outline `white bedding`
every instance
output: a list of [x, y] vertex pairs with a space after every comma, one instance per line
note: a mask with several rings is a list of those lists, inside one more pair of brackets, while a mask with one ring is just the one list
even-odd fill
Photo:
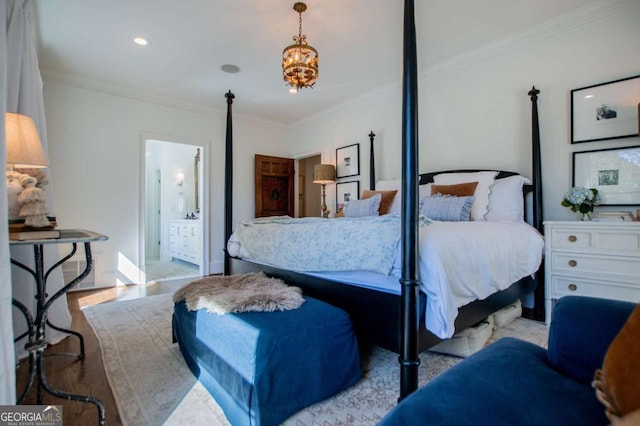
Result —
[[[527, 224], [515, 222], [489, 222], [472, 221], [468, 222], [432, 222], [430, 226], [423, 228], [420, 234], [420, 252], [419, 273], [422, 291], [427, 294], [427, 305], [426, 328], [441, 338], [448, 338], [454, 334], [454, 322], [458, 312], [458, 308], [478, 299], [483, 299], [498, 291], [506, 288], [516, 281], [537, 271], [541, 263], [544, 243], [543, 239], [535, 229]], [[400, 276], [400, 263], [396, 262], [391, 275]]]
[[[495, 292], [506, 288], [516, 281], [537, 271], [542, 259], [543, 239], [533, 227], [521, 222], [486, 222], [482, 221], [460, 222], [441, 222], [433, 221], [420, 229], [420, 250], [419, 275], [422, 290], [427, 296], [426, 328], [440, 338], [447, 338], [453, 336], [455, 319], [459, 308], [476, 299], [484, 299]], [[295, 270], [352, 284], [400, 294], [401, 256], [397, 251], [393, 256], [393, 265], [388, 274], [344, 269], [340, 272], [320, 272], [320, 268], [299, 268]], [[242, 257], [242, 244], [235, 232], [227, 245], [231, 255]], [[343, 219], [321, 220], [324, 227], [336, 225]], [[247, 259], [282, 267], [277, 264], [254, 258]], [[369, 243], [367, 250], [376, 251]], [[325, 263], [323, 270], [332, 265]]]

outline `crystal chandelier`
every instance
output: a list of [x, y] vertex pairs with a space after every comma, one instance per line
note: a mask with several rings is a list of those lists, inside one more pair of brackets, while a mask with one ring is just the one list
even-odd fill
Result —
[[318, 77], [318, 53], [316, 49], [306, 43], [306, 36], [302, 34], [302, 14], [307, 8], [306, 4], [301, 2], [296, 2], [292, 8], [299, 14], [299, 31], [298, 36], [293, 36], [294, 44], [288, 46], [283, 50], [282, 65], [284, 81], [291, 87], [290, 92], [294, 93], [302, 88], [309, 87], [313, 87]]

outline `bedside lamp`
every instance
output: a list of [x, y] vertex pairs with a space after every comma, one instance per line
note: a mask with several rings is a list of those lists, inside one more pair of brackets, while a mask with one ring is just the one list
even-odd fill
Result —
[[30, 202], [34, 202], [31, 207], [25, 224], [38, 227], [48, 226], [49, 222], [45, 214], [44, 200], [46, 197], [40, 188], [35, 187], [36, 179], [14, 171], [14, 168], [47, 168], [47, 161], [34, 121], [30, 117], [20, 114], [6, 112], [5, 117], [6, 161], [6, 172], [8, 195], [8, 208], [9, 220], [20, 216], [21, 208], [19, 199], [21, 195]]
[[320, 184], [322, 185], [322, 217], [327, 218], [330, 212], [327, 208], [326, 201], [326, 195], [325, 188], [326, 184], [335, 182], [335, 167], [330, 164], [314, 164], [314, 170], [313, 183]]
[[13, 113], [5, 113], [5, 120], [6, 150], [7, 157], [6, 164], [12, 171], [14, 167], [21, 168], [47, 168], [47, 161], [34, 122], [31, 118], [25, 115]]

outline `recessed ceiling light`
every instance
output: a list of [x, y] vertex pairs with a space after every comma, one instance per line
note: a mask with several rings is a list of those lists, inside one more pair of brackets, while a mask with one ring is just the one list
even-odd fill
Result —
[[146, 46], [150, 44], [148, 40], [146, 38], [138, 36], [133, 39], [135, 43], [142, 46]]
[[234, 74], [239, 72], [240, 71], [240, 67], [236, 65], [230, 64], [225, 64], [220, 67], [223, 72]]

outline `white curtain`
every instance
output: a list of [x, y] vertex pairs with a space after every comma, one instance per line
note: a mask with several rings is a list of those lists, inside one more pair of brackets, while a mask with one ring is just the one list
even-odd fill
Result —
[[[41, 78], [36, 51], [33, 3], [29, 0], [6, 0], [7, 28], [6, 34], [7, 42], [7, 86], [6, 107], [7, 111], [20, 113], [32, 117], [36, 125], [45, 153], [48, 153], [46, 125]], [[29, 307], [35, 306], [35, 286], [32, 275], [12, 264], [13, 297]], [[48, 312], [48, 319], [55, 325], [65, 328], [70, 328], [71, 318], [65, 296], [53, 303]], [[33, 267], [33, 249], [27, 245], [19, 247], [11, 247], [11, 257], [28, 266]], [[64, 285], [61, 270], [58, 268], [48, 276], [47, 291], [50, 296]], [[45, 271], [59, 259], [58, 245], [45, 245], [44, 255]], [[13, 309], [14, 333], [18, 335], [26, 330], [26, 323], [20, 311]], [[48, 210], [50, 215], [54, 214], [52, 199], [52, 182], [51, 175], [46, 168], [49, 184], [44, 188], [47, 195]], [[48, 327], [46, 340], [50, 343], [56, 343], [68, 336]], [[24, 341], [20, 341], [15, 347], [19, 358], [25, 356]]]
[[[2, 344], [0, 348], [0, 375], [2, 379], [0, 383], [0, 405], [14, 405], [16, 400], [15, 381], [15, 357], [12, 343], [14, 338], [12, 321], [11, 288], [11, 277], [9, 255], [8, 226], [0, 226], [0, 337]], [[2, 93], [0, 100], [0, 128], [4, 130], [0, 131], [0, 162], [6, 165], [5, 131], [6, 92], [7, 61], [6, 26], [7, 20], [5, 0], [1, 0], [0, 9], [0, 24], [2, 28], [0, 35], [0, 89]], [[7, 223], [8, 219], [7, 202], [5, 201], [0, 209], [0, 224]], [[7, 200], [6, 179], [0, 179], [0, 199]]]

